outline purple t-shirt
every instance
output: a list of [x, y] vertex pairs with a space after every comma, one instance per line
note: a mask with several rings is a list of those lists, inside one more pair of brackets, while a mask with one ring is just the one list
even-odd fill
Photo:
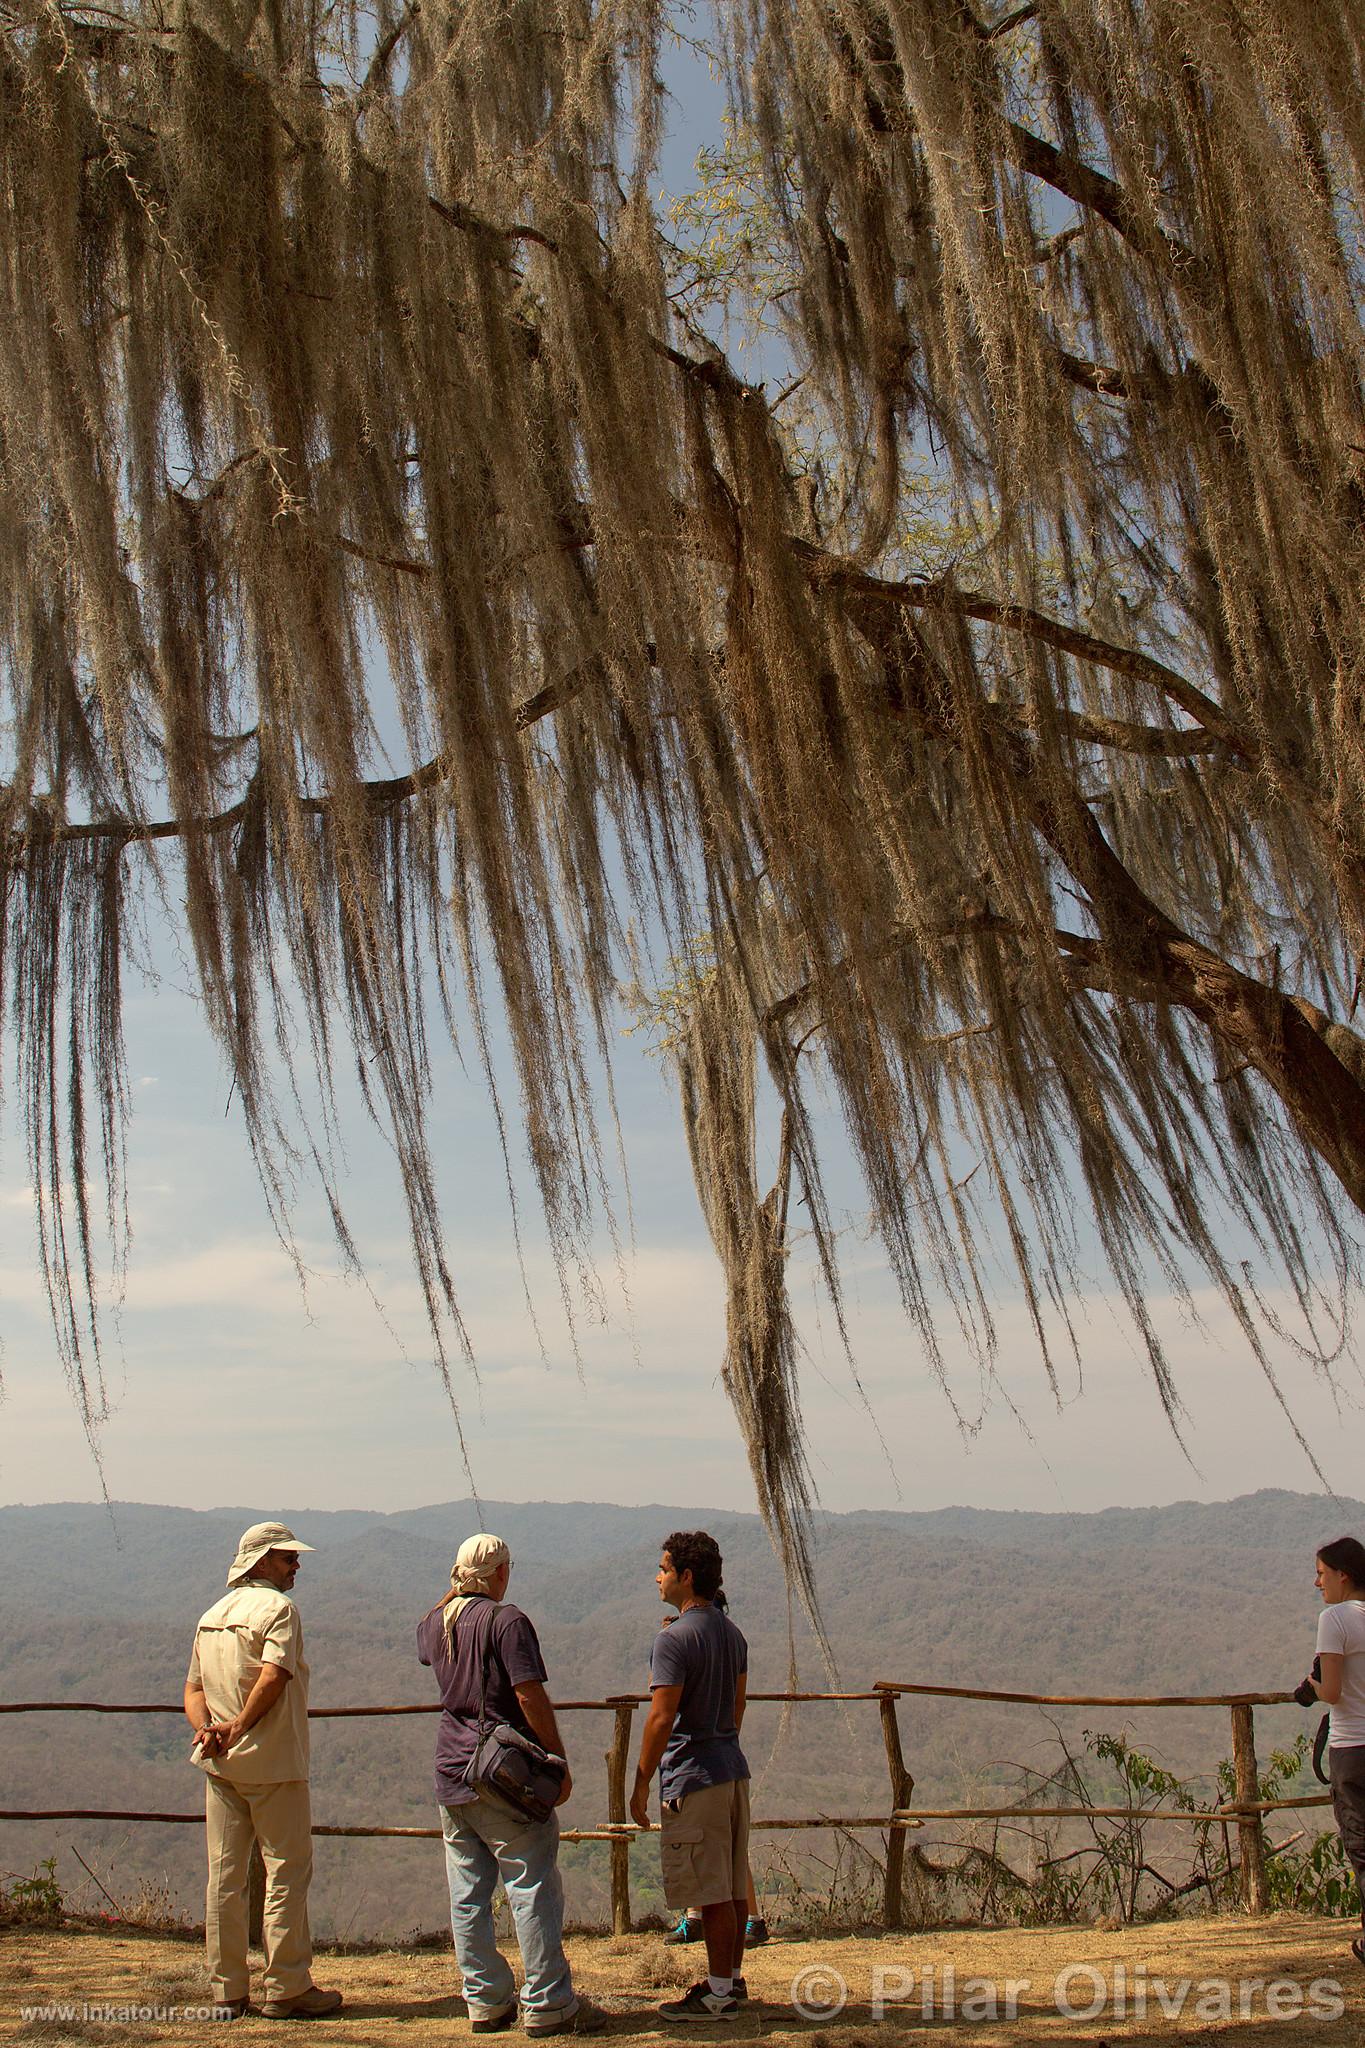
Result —
[[477, 1745], [482, 1655], [485, 1640], [491, 1637], [485, 1713], [489, 1726], [505, 1723], [536, 1740], [517, 1699], [514, 1686], [547, 1679], [547, 1673], [534, 1627], [526, 1615], [514, 1605], [500, 1604], [488, 1615], [494, 1603], [479, 1596], [460, 1613], [452, 1636], [446, 1630], [443, 1608], [433, 1609], [417, 1627], [418, 1660], [434, 1671], [443, 1707], [437, 1737], [435, 1780], [437, 1803], [453, 1807], [473, 1800], [477, 1795], [464, 1776]]

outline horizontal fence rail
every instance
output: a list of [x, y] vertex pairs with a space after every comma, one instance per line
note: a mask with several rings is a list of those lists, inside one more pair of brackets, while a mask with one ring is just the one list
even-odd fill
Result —
[[1130, 1696], [1076, 1695], [1072, 1696], [977, 1689], [907, 1682], [877, 1681], [877, 1697], [886, 1691], [895, 1695], [924, 1695], [1011, 1704], [1028, 1704], [1048, 1706], [1105, 1706], [1147, 1708], [1275, 1705], [1294, 1703], [1294, 1694], [1288, 1691], [1223, 1694]]
[[[1254, 1741], [1253, 1708], [1292, 1702], [1293, 1694], [1286, 1691], [1167, 1695], [1052, 1695], [888, 1680], [875, 1682], [871, 1690], [843, 1692], [784, 1691], [749, 1694], [750, 1704], [877, 1703], [890, 1781], [890, 1810], [880, 1815], [754, 1817], [754, 1831], [877, 1830], [888, 1838], [882, 1918], [888, 1930], [904, 1926], [903, 1877], [906, 1835], [929, 1822], [1057, 1819], [1237, 1826], [1243, 1910], [1255, 1915], [1267, 1910], [1265, 1815], [1328, 1806], [1327, 1794], [1259, 1800]], [[904, 1760], [896, 1706], [899, 1698], [921, 1696], [1014, 1705], [1137, 1708], [1223, 1708], [1231, 1713], [1235, 1799], [1214, 1808], [1013, 1805], [940, 1808], [911, 1807], [914, 1780]], [[609, 1815], [605, 1822], [561, 1832], [565, 1842], [605, 1841], [610, 1847], [613, 1930], [630, 1932], [630, 1848], [644, 1832], [627, 1816], [626, 1785], [634, 1713], [650, 1695], [624, 1692], [603, 1699], [555, 1701], [557, 1713], [602, 1712], [614, 1715], [613, 1738], [606, 1756]], [[182, 1813], [86, 1808], [36, 1809], [0, 1809], [0, 1821], [115, 1821], [204, 1826], [204, 1812]], [[183, 1716], [182, 1703], [30, 1701], [0, 1703], [0, 1714], [74, 1713]], [[439, 1702], [309, 1708], [309, 1720], [380, 1718], [441, 1713]], [[441, 1840], [439, 1828], [316, 1824], [312, 1835], [327, 1838]]]
[[[74, 1701], [0, 1703], [0, 1713], [81, 1712], [116, 1714], [183, 1714], [181, 1702], [117, 1704]], [[443, 1711], [440, 1701], [416, 1704], [309, 1707], [308, 1719], [325, 1719], [436, 1714]], [[781, 1702], [794, 1703], [871, 1701], [882, 1698], [881, 1688], [875, 1691], [818, 1693], [808, 1692], [755, 1692], [747, 1695], [748, 1704]], [[648, 1705], [649, 1694], [625, 1694], [600, 1700], [554, 1700], [556, 1712], [611, 1710], [618, 1705]], [[982, 1694], [984, 1698], [1015, 1696]], [[912, 1690], [898, 1687], [891, 1690]]]
[[[909, 1813], [875, 1817], [824, 1815], [789, 1818], [751, 1818], [750, 1830], [856, 1829], [918, 1829], [926, 1819], [942, 1815]], [[205, 1813], [164, 1813], [109, 1809], [0, 1809], [0, 1820], [130, 1820], [166, 1824], [205, 1825]], [[394, 1826], [314, 1825], [312, 1835], [329, 1837], [443, 1839], [442, 1829]], [[607, 1823], [585, 1830], [561, 1830], [561, 1841], [629, 1841], [646, 1834], [657, 1834], [657, 1828], [642, 1830], [633, 1822]], [[1212, 1817], [1224, 1821], [1235, 1818], [1235, 1809], [1225, 1808]], [[1199, 1815], [1178, 1815], [1173, 1812], [1167, 1818], [1198, 1819]], [[1117, 1812], [1121, 1809], [1093, 1809], [1098, 1814]], [[1083, 1816], [1090, 1809], [1066, 1809]], [[1035, 1810], [1045, 1815], [1048, 1809]]]

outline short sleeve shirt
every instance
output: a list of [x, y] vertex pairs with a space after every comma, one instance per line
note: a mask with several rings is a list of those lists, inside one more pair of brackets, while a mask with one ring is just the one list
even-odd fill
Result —
[[453, 1633], [446, 1630], [444, 1607], [434, 1608], [417, 1627], [418, 1660], [432, 1669], [443, 1702], [437, 1739], [435, 1786], [438, 1805], [459, 1806], [478, 1796], [464, 1776], [477, 1748], [483, 1651], [486, 1640], [490, 1647], [485, 1714], [488, 1725], [506, 1724], [535, 1739], [515, 1693], [515, 1685], [546, 1681], [547, 1673], [536, 1632], [528, 1617], [518, 1607], [477, 1597], [460, 1611]]
[[721, 1610], [709, 1604], [689, 1609], [657, 1636], [651, 1658], [651, 1688], [683, 1686], [678, 1714], [661, 1763], [661, 1798], [674, 1800], [702, 1787], [749, 1778], [749, 1769], [740, 1745], [734, 1716], [739, 1677], [747, 1672], [747, 1642], [740, 1630]]
[[196, 1631], [187, 1682], [201, 1686], [214, 1721], [228, 1721], [240, 1712], [265, 1665], [277, 1665], [292, 1674], [282, 1696], [227, 1754], [195, 1759], [208, 1774], [239, 1784], [263, 1784], [307, 1779], [309, 1766], [308, 1667], [303, 1656], [302, 1629], [297, 1608], [284, 1593], [262, 1581], [250, 1580], [233, 1587], [202, 1616]]
[[1337, 1748], [1365, 1746], [1365, 1602], [1350, 1600], [1324, 1607], [1319, 1617], [1316, 1646], [1318, 1651], [1340, 1655], [1344, 1658], [1342, 1690], [1338, 1702], [1330, 1707], [1330, 1747]]

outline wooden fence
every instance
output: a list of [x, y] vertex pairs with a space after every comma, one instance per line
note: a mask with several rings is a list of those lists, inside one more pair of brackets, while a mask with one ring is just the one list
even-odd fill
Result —
[[[1291, 1702], [1290, 1692], [1162, 1696], [1064, 1696], [877, 1680], [870, 1691], [840, 1693], [784, 1692], [750, 1694], [749, 1701], [790, 1705], [876, 1703], [890, 1781], [888, 1810], [875, 1815], [754, 1816], [754, 1831], [873, 1830], [887, 1835], [882, 1921], [889, 1931], [905, 1926], [903, 1886], [906, 1834], [930, 1821], [1058, 1819], [1235, 1824], [1238, 1830], [1240, 1898], [1244, 1911], [1255, 1916], [1268, 1910], [1264, 1816], [1270, 1812], [1327, 1806], [1327, 1795], [1259, 1800], [1253, 1708]], [[914, 1780], [904, 1758], [896, 1701], [912, 1695], [1046, 1707], [1221, 1708], [1230, 1712], [1235, 1782], [1235, 1799], [1209, 1809], [1021, 1805], [941, 1808], [912, 1808]], [[630, 1860], [632, 1843], [641, 1832], [628, 1817], [627, 1794], [634, 1716], [648, 1695], [622, 1694], [599, 1700], [556, 1701], [556, 1713], [609, 1713], [615, 1718], [606, 1758], [607, 1820], [592, 1827], [564, 1830], [565, 1841], [604, 1841], [610, 1845], [612, 1925], [617, 1934], [631, 1931]], [[83, 1808], [0, 1810], [0, 1821], [95, 1820], [204, 1825], [203, 1813], [163, 1813]], [[0, 1714], [83, 1713], [181, 1716], [181, 1704], [125, 1704], [70, 1702], [0, 1702]], [[309, 1708], [310, 1720], [351, 1719], [440, 1713], [440, 1703], [409, 1705]], [[436, 1828], [314, 1825], [318, 1837], [441, 1839]]]

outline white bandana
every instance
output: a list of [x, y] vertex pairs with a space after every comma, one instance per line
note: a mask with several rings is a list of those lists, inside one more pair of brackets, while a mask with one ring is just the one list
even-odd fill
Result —
[[453, 1630], [460, 1614], [473, 1598], [492, 1598], [492, 1581], [500, 1567], [511, 1562], [510, 1552], [505, 1542], [490, 1533], [480, 1533], [466, 1540], [461, 1546], [451, 1573], [451, 1590], [444, 1602], [444, 1625], [448, 1633]]

